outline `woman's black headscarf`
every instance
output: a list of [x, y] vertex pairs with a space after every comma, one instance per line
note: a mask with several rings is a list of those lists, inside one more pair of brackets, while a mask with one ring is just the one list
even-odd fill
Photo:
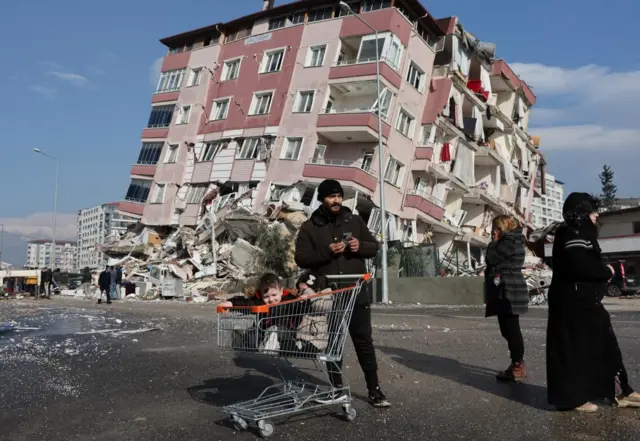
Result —
[[590, 220], [590, 214], [598, 211], [598, 199], [587, 193], [582, 193], [574, 192], [569, 195], [565, 201], [563, 207], [563, 217], [567, 225], [576, 229], [581, 233], [585, 235], [595, 243], [597, 243], [597, 234], [598, 236], [597, 226]]

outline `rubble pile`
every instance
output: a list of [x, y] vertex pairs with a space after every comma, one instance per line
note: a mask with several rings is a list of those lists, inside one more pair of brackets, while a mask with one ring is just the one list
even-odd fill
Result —
[[[234, 293], [243, 292], [244, 286], [251, 283], [251, 278], [268, 269], [291, 274], [295, 273], [294, 252], [294, 238], [299, 228], [311, 213], [310, 208], [300, 204], [290, 204], [281, 201], [270, 204], [264, 215], [252, 212], [242, 200], [251, 196], [251, 191], [234, 198], [227, 198], [228, 202], [222, 207], [215, 202], [204, 209], [204, 214], [196, 227], [186, 226], [156, 228], [137, 224], [121, 237], [111, 238], [102, 245], [101, 249], [109, 258], [109, 264], [122, 266], [124, 285], [135, 285], [135, 291], [127, 290], [127, 297], [148, 300], [159, 298], [182, 298], [187, 301], [200, 302], [224, 299]], [[269, 263], [277, 259], [269, 257], [277, 254], [279, 269]], [[211, 210], [217, 210], [212, 216]]]

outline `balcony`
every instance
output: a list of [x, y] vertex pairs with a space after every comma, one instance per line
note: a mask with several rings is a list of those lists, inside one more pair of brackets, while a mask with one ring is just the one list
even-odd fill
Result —
[[475, 164], [479, 166], [494, 166], [501, 165], [502, 161], [499, 155], [495, 150], [485, 146], [480, 146], [475, 154]]
[[153, 177], [156, 171], [156, 165], [144, 164], [134, 164], [131, 168], [130, 174], [133, 175]]
[[431, 217], [439, 221], [443, 221], [445, 212], [444, 206], [444, 202], [423, 191], [417, 190], [410, 190], [405, 197], [405, 207], [414, 208]]
[[376, 142], [378, 138], [378, 118], [377, 114], [379, 106], [382, 117], [382, 138], [388, 138], [391, 128], [387, 121], [389, 117], [393, 93], [387, 88], [383, 89], [378, 100], [376, 81], [361, 81], [334, 85], [330, 86], [329, 100], [325, 110], [318, 116], [318, 133], [331, 141], [338, 143], [351, 142]]
[[329, 179], [335, 179], [342, 182], [349, 182], [355, 185], [356, 188], [361, 187], [369, 192], [375, 191], [378, 180], [374, 175], [368, 166], [363, 166], [361, 161], [357, 161], [330, 159], [312, 159], [303, 167], [302, 176], [306, 178], [315, 178], [320, 180]]
[[[376, 64], [375, 57], [372, 59], [357, 59], [359, 58], [339, 60], [335, 66], [331, 67], [329, 74], [329, 80], [342, 80], [352, 78], [356, 78], [365, 79], [362, 77], [372, 77], [374, 80], [376, 76]], [[396, 89], [400, 88], [402, 79], [399, 73], [391, 66], [386, 61], [386, 59], [381, 59], [379, 68], [381, 77], [387, 80]]]

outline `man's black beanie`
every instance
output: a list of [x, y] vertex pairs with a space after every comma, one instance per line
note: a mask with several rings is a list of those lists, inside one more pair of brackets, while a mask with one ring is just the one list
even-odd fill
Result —
[[341, 185], [337, 180], [331, 179], [327, 179], [320, 183], [318, 187], [318, 192], [317, 199], [321, 202], [327, 197], [334, 194], [339, 194], [344, 197], [344, 193], [343, 189]]

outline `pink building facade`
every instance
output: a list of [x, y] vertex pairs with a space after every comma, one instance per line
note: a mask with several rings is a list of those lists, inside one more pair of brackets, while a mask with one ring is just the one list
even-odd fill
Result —
[[[261, 213], [270, 202], [286, 197], [315, 208], [315, 186], [325, 178], [339, 178], [346, 190], [346, 203], [365, 218], [373, 232], [386, 230], [388, 239], [411, 243], [434, 242], [443, 256], [459, 249], [470, 263], [483, 260], [483, 249], [488, 242], [487, 220], [499, 213], [511, 213], [528, 225], [536, 180], [544, 170], [544, 161], [537, 149], [540, 140], [527, 136], [530, 109], [536, 99], [528, 86], [501, 60], [496, 60], [491, 48], [460, 27], [456, 17], [434, 21], [418, 0], [368, 0], [345, 2], [378, 32], [378, 54], [374, 31], [334, 2], [304, 0], [277, 7], [265, 0], [263, 10], [229, 23], [221, 23], [161, 40], [168, 48], [156, 94], [152, 95], [149, 122], [142, 132], [142, 146], [136, 163], [131, 167], [131, 183], [119, 210], [138, 216], [147, 225], [196, 225], [207, 210], [203, 201], [213, 190], [218, 199], [251, 192], [251, 209]], [[380, 225], [379, 190], [384, 185], [388, 226]], [[380, 68], [380, 96], [376, 86], [376, 61]], [[382, 132], [378, 133], [378, 112], [382, 119]], [[382, 155], [383, 169], [378, 169], [378, 155]], [[383, 151], [378, 151], [378, 136], [382, 139]]]

